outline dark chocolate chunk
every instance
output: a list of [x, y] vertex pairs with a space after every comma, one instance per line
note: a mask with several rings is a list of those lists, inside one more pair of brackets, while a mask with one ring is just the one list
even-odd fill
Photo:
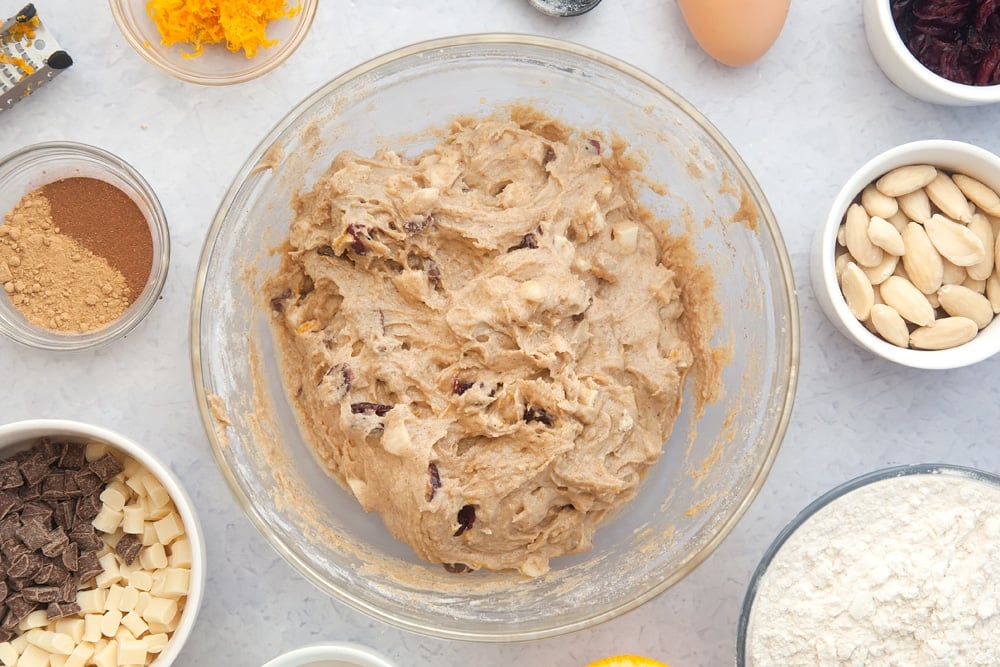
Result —
[[13, 514], [0, 519], [0, 545], [12, 539], [16, 538], [16, 530], [20, 523], [20, 518], [16, 515]]
[[37, 586], [29, 586], [22, 589], [21, 594], [24, 599], [30, 602], [43, 603], [47, 603], [54, 602], [58, 599], [60, 588], [56, 586], [47, 586], [39, 585]]
[[546, 410], [542, 408], [526, 407], [523, 416], [524, 421], [529, 423], [533, 421], [539, 422], [547, 426], [553, 426], [553, 418]]
[[28, 486], [33, 486], [40, 483], [49, 472], [49, 464], [45, 459], [42, 451], [36, 449], [32, 455], [20, 465], [20, 471]]
[[7, 642], [12, 640], [16, 636], [14, 631], [10, 629], [4, 628], [0, 628], [0, 642]]
[[7, 631], [11, 631], [15, 629], [19, 621], [15, 614], [11, 612], [5, 603], [3, 610], [5, 614], [3, 621], [0, 624], [0, 630]]
[[86, 449], [85, 445], [77, 443], [67, 443], [61, 457], [58, 462], [58, 467], [67, 470], [78, 470], [82, 468], [86, 465], [86, 457], [85, 455]]
[[79, 545], [74, 542], [70, 542], [63, 551], [61, 555], [61, 560], [64, 567], [69, 571], [74, 572], [78, 570], [79, 556]]
[[68, 499], [58, 503], [55, 507], [53, 517], [54, 522], [56, 526], [68, 532], [72, 529], [75, 523], [74, 519], [75, 515], [76, 501], [73, 499]]
[[[35, 603], [24, 599], [21, 593], [17, 593], [8, 597], [6, 601], [9, 611], [8, 617], [13, 616], [15, 625], [39, 606]], [[9, 621], [5, 618], [4, 625]]]
[[69, 498], [69, 495], [66, 490], [66, 473], [55, 472], [50, 474], [43, 480], [42, 485], [41, 498], [46, 501], [61, 500]]
[[443, 563], [442, 565], [444, 569], [450, 573], [466, 573], [472, 571], [470, 567], [464, 564], [460, 563]]
[[0, 463], [0, 488], [5, 489], [10, 489], [19, 487], [24, 484], [24, 480], [17, 462], [11, 459], [7, 459]]
[[476, 520], [476, 509], [474, 505], [464, 505], [459, 511], [457, 515], [457, 522], [459, 523], [459, 527], [454, 534], [456, 538], [468, 530], [472, 528]]
[[8, 577], [7, 582], [10, 589], [15, 592], [22, 590], [26, 586], [31, 585], [34, 583], [30, 577]]
[[[16, 536], [16, 533], [15, 535], [3, 541], [0, 545], [0, 551], [7, 560], [10, 561], [23, 554], [28, 553], [28, 549], [23, 544]], [[18, 522], [17, 527], [21, 526]]]
[[38, 518], [30, 518], [24, 521], [21, 526], [17, 531], [17, 536], [27, 548], [34, 552], [38, 550], [50, 540], [49, 531]]
[[77, 582], [74, 577], [69, 576], [59, 585], [60, 591], [58, 601], [63, 602], [75, 602], [78, 590]]
[[80, 582], [87, 582], [103, 572], [103, 567], [100, 563], [95, 552], [83, 552], [79, 557], [79, 564], [77, 572]]
[[141, 540], [136, 535], [130, 534], [125, 534], [119, 540], [116, 546], [115, 551], [125, 564], [130, 565], [134, 562], [142, 548]]
[[98, 550], [103, 546], [103, 540], [97, 535], [91, 523], [78, 523], [69, 534], [69, 539], [78, 545], [82, 556], [82, 552]]
[[58, 601], [49, 603], [46, 609], [48, 620], [53, 620], [80, 613], [81, 609], [80, 605], [74, 601]]
[[7, 514], [19, 508], [22, 504], [20, 498], [14, 493], [4, 490], [0, 490], [0, 518], [7, 516]]
[[40, 548], [43, 555], [52, 558], [60, 555], [69, 544], [69, 539], [67, 534], [61, 528], [50, 531], [50, 540]]
[[88, 468], [98, 476], [100, 480], [106, 484], [124, 469], [122, 464], [118, 460], [118, 459], [109, 453], [105, 453], [103, 456], [89, 463]]
[[30, 501], [23, 504], [20, 516], [22, 523], [32, 520], [36, 520], [47, 528], [48, 521], [52, 517], [53, 511], [47, 503], [40, 501]]
[[95, 473], [88, 469], [83, 469], [76, 472], [74, 476], [74, 480], [76, 485], [79, 490], [81, 496], [85, 497], [97, 493], [99, 494], [103, 484], [100, 477]]
[[76, 522], [90, 522], [97, 516], [102, 506], [102, 502], [97, 494], [89, 494], [84, 496], [77, 502], [75, 514]]
[[41, 493], [41, 482], [38, 483], [24, 486], [19, 489], [19, 494], [22, 501], [27, 502], [40, 499]]
[[60, 459], [64, 450], [64, 444], [51, 441], [47, 438], [43, 438], [36, 447], [40, 453], [47, 466], [50, 467]]
[[5, 600], [9, 593], [9, 589], [6, 580], [0, 580], [0, 600]]
[[380, 417], [384, 416], [388, 411], [392, 409], [392, 405], [379, 404], [371, 402], [357, 402], [350, 405], [352, 414], [374, 414]]

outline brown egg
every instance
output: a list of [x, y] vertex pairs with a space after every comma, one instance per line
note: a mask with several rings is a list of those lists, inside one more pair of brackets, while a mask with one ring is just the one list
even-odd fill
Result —
[[704, 51], [721, 63], [736, 67], [750, 64], [762, 56], [776, 40], [784, 24], [791, 0], [678, 0], [678, 5], [691, 33]]

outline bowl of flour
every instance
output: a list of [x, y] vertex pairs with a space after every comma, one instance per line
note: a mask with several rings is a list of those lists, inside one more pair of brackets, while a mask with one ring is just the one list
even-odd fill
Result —
[[751, 578], [738, 627], [737, 665], [747, 667], [825, 665], [908, 665], [912, 667], [939, 665], [1000, 665], [1000, 568], [996, 553], [1000, 540], [1000, 475], [951, 465], [918, 464], [877, 470], [842, 484], [808, 505], [775, 539]]

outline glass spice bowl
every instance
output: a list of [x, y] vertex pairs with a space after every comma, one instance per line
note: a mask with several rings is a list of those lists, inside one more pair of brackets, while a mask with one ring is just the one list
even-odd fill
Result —
[[152, 254], [149, 274], [143, 290], [119, 317], [101, 328], [79, 333], [61, 331], [40, 326], [28, 320], [5, 294], [0, 295], [0, 332], [16, 342], [36, 348], [60, 351], [77, 351], [102, 346], [131, 332], [146, 316], [157, 301], [166, 279], [169, 265], [170, 241], [166, 218], [157, 196], [139, 172], [122, 159], [100, 148], [75, 142], [44, 142], [24, 147], [0, 159], [0, 215], [10, 212], [25, 195], [43, 186], [65, 178], [84, 177], [105, 181], [125, 193], [137, 206], [148, 224], [152, 243]]
[[[337, 77], [293, 108], [251, 153], [226, 194], [208, 232], [199, 266], [192, 309], [192, 360], [199, 408], [219, 467], [246, 514], [272, 547], [307, 579], [342, 602], [373, 617], [411, 631], [451, 639], [498, 642], [535, 639], [587, 628], [632, 610], [686, 577], [722, 542], [745, 512], [767, 476], [788, 424], [798, 371], [798, 314], [790, 267], [776, 219], [752, 174], [727, 140], [689, 103], [652, 76], [609, 56], [568, 42], [526, 35], [480, 34], [423, 42], [380, 56]], [[513, 573], [454, 573], [420, 560], [328, 474], [306, 442], [285, 391], [261, 285], [280, 259], [272, 250], [288, 233], [295, 193], [312, 184], [342, 149], [368, 155], [386, 145], [413, 156], [437, 143], [434, 131], [461, 114], [485, 115], [513, 104], [527, 104], [576, 128], [602, 128], [617, 135], [645, 157], [644, 175], [654, 183], [670, 183], [668, 194], [643, 187], [637, 196], [672, 232], [688, 234], [701, 263], [712, 268], [722, 317], [711, 345], [732, 346], [734, 354], [721, 375], [721, 399], [699, 411], [693, 382], [686, 385], [683, 408], [656, 464], [648, 470], [635, 498], [603, 522], [589, 552], [555, 559], [549, 572], [532, 580]]]
[[165, 73], [187, 82], [205, 85], [225, 85], [241, 83], [266, 74], [285, 62], [302, 42], [310, 28], [319, 4], [317, 0], [292, 0], [288, 6], [300, 5], [296, 16], [273, 20], [267, 26], [267, 39], [276, 39], [277, 43], [267, 48], [261, 47], [253, 57], [247, 58], [243, 51], [231, 52], [222, 44], [205, 44], [203, 53], [196, 57], [184, 57], [194, 50], [192, 46], [178, 43], [168, 47], [163, 44], [157, 26], [147, 12], [147, 0], [108, 0], [116, 24], [131, 47], [144, 59]]
[[864, 0], [863, 5], [865, 33], [873, 57], [888, 79], [905, 92], [918, 99], [937, 104], [953, 106], [970, 106], [1000, 103], [1000, 85], [967, 85], [954, 82], [931, 71], [910, 52], [899, 33], [893, 18], [891, 0]]

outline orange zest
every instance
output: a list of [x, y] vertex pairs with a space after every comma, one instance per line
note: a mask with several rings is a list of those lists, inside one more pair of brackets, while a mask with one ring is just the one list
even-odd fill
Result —
[[591, 663], [586, 667], [670, 667], [667, 664], [650, 658], [636, 655], [619, 655], [604, 658]]
[[290, 18], [299, 13], [301, 7], [298, 2], [288, 9], [286, 0], [148, 0], [146, 7], [148, 14], [157, 26], [163, 44], [169, 47], [175, 44], [190, 44], [195, 50], [190, 53], [183, 53], [184, 57], [193, 58], [202, 54], [204, 45], [224, 43], [231, 52], [243, 50], [247, 58], [252, 58], [261, 47], [266, 48], [276, 44], [277, 40], [269, 39], [266, 34], [268, 22], [281, 18]]

